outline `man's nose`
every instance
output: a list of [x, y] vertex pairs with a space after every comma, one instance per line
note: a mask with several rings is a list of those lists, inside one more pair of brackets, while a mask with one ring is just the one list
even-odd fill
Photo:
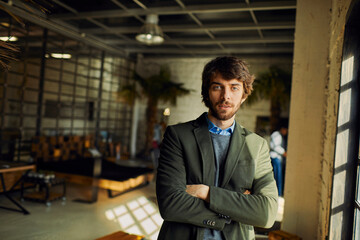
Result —
[[225, 101], [226, 100], [230, 99], [230, 90], [226, 88], [224, 88], [222, 92], [222, 97]]

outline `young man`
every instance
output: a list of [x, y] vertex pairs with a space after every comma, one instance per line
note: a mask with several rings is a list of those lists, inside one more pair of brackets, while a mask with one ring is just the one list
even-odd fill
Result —
[[163, 140], [159, 161], [156, 186], [157, 196], [160, 212], [164, 220], [158, 239], [179, 240], [231, 239], [242, 240], [255, 239], [253, 226], [269, 228], [273, 225], [277, 211], [277, 190], [273, 175], [267, 142], [259, 136], [247, 130], [235, 122], [235, 114], [251, 92], [254, 79], [243, 61], [234, 57], [219, 57], [209, 62], [204, 69], [202, 79], [202, 98], [209, 111], [203, 114], [196, 120], [168, 127]]

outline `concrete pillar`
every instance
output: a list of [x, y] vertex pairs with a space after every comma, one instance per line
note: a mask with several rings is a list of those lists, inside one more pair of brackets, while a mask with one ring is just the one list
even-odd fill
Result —
[[285, 202], [284, 216], [282, 225], [282, 229], [308, 240], [326, 239], [328, 232], [330, 201], [336, 130], [338, 93], [341, 63], [341, 53], [346, 12], [351, 0], [320, 0], [316, 1], [306, 0], [298, 0], [297, 5], [297, 10], [295, 40], [293, 73], [288, 144], [288, 156], [286, 169], [285, 190], [284, 194]]

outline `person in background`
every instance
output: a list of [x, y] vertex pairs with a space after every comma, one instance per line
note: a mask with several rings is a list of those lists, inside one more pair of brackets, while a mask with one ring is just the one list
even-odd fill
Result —
[[154, 126], [154, 134], [152, 144], [152, 148], [150, 154], [153, 164], [154, 169], [157, 169], [158, 165], [158, 159], [160, 155], [160, 149], [159, 149], [162, 139], [163, 136], [162, 131], [162, 127], [161, 123], [156, 123]]
[[167, 127], [160, 150], [159, 166], [157, 170], [156, 191], [160, 213], [164, 221], [157, 239], [178, 240], [190, 239], [195, 240], [223, 240], [227, 239], [246, 240], [256, 239], [253, 226], [269, 228], [274, 224], [278, 206], [277, 202], [278, 196], [276, 184], [273, 175], [268, 145], [265, 139], [239, 125], [235, 120], [235, 114], [251, 92], [254, 78], [249, 72], [247, 66], [241, 59], [234, 57], [219, 57], [207, 63], [203, 71], [202, 80], [202, 94], [203, 102], [210, 109], [195, 120]]
[[279, 196], [283, 196], [284, 182], [285, 173], [286, 149], [287, 138], [288, 128], [286, 124], [282, 124], [282, 125], [278, 131], [274, 131], [271, 135], [270, 140], [270, 155], [277, 187]]

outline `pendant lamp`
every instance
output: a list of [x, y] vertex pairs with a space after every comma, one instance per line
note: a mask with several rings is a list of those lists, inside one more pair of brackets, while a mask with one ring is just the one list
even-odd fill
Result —
[[136, 37], [136, 40], [142, 43], [144, 43], [148, 45], [154, 45], [163, 43], [164, 39], [162, 30], [161, 29], [158, 25], [158, 16], [155, 14], [150, 14], [148, 15], [147, 15], [145, 24], [142, 27]]

